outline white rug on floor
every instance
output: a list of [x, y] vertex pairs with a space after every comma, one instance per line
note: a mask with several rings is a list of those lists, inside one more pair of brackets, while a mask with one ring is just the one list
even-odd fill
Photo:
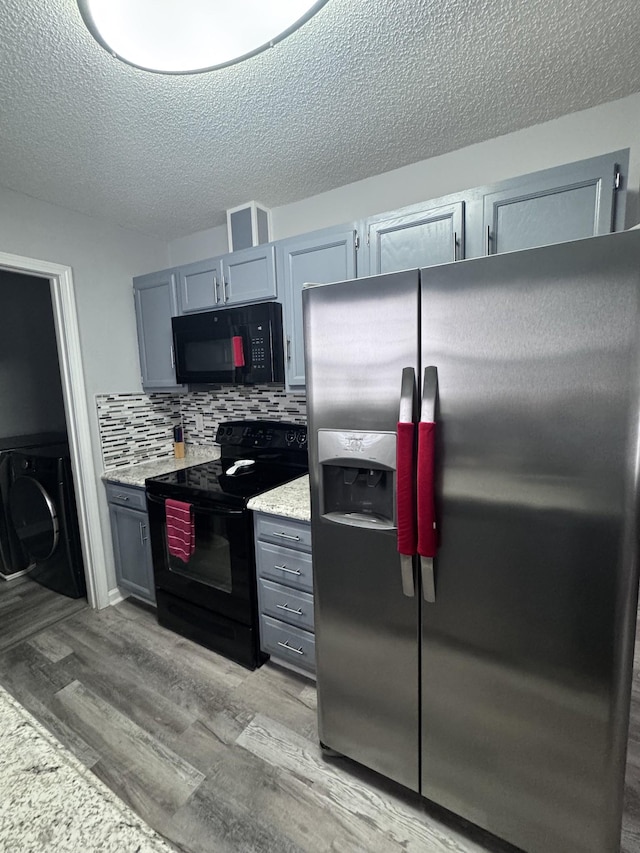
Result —
[[42, 853], [48, 851], [59, 853], [157, 853], [175, 853], [174, 849], [137, 816], [0, 686], [0, 853]]

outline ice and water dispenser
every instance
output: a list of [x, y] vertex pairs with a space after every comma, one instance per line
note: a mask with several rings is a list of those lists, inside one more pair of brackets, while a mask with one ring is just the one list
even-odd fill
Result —
[[323, 516], [336, 522], [360, 527], [377, 528], [392, 528], [396, 526], [395, 509], [396, 432], [373, 432], [320, 429], [318, 433], [318, 458], [320, 465], [320, 511]]

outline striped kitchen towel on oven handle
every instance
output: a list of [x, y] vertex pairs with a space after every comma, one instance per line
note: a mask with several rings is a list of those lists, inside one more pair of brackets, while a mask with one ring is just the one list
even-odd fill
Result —
[[195, 549], [195, 530], [192, 504], [168, 498], [165, 501], [165, 511], [169, 554], [180, 559], [184, 562], [188, 562]]

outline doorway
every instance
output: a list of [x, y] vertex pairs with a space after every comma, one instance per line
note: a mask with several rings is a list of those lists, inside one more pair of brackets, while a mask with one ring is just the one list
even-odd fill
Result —
[[60, 376], [71, 460], [89, 605], [95, 609], [109, 605], [109, 598], [104, 565], [98, 496], [94, 470], [90, 423], [81, 353], [79, 328], [71, 267], [0, 252], [0, 271], [24, 274], [49, 281], [60, 372]]

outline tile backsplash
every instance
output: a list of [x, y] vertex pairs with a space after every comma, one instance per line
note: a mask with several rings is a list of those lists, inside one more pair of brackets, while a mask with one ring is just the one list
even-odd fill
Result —
[[282, 386], [266, 385], [262, 386], [226, 386], [216, 390], [190, 393], [183, 398], [182, 415], [186, 441], [195, 444], [213, 444], [219, 422], [230, 420], [267, 419], [306, 424], [306, 399], [302, 396], [287, 394]]
[[259, 386], [223, 386], [217, 389], [193, 392], [182, 395], [164, 394], [121, 394], [97, 395], [96, 400], [104, 465], [105, 469], [123, 466], [134, 462], [149, 461], [169, 455], [173, 452], [173, 427], [183, 423], [185, 443], [196, 445], [213, 445], [218, 425], [221, 421], [236, 419], [266, 419], [306, 423], [306, 397], [285, 393], [284, 386], [274, 385]]
[[169, 455], [173, 452], [173, 427], [181, 423], [180, 399], [177, 395], [165, 394], [110, 394], [96, 396], [96, 400], [101, 441], [103, 461], [105, 469], [126, 465], [140, 461], [150, 461]]

